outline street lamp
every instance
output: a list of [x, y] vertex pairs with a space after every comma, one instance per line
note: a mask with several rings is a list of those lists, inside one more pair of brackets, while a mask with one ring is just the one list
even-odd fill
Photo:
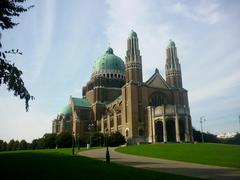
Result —
[[203, 129], [203, 122], [207, 121], [205, 120], [207, 119], [203, 116], [200, 117], [201, 131], [202, 143], [204, 143]]
[[72, 132], [72, 155], [74, 155], [75, 141], [74, 136], [74, 132]]
[[110, 158], [109, 147], [108, 149], [109, 145], [108, 142], [109, 144], [108, 139], [108, 129], [106, 129], [106, 132], [107, 134], [105, 138], [106, 138], [106, 163], [110, 163]]
[[80, 151], [80, 147], [79, 142], [80, 144], [79, 140], [80, 141], [79, 137], [79, 133], [77, 133], [77, 143], [78, 153]]
[[93, 130], [95, 125], [93, 123], [89, 123], [91, 124], [88, 124], [88, 129], [90, 132], [90, 142], [89, 143], [91, 148], [92, 141], [91, 143], [92, 130]]
[[[239, 128], [240, 126], [240, 114], [239, 116]], [[240, 131], [239, 132], [240, 134]]]

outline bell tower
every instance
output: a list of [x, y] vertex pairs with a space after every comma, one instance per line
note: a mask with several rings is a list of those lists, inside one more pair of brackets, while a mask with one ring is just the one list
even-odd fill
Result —
[[129, 81], [142, 82], [142, 61], [139, 48], [137, 33], [132, 30], [131, 31], [129, 34], [127, 42], [126, 60], [125, 67], [126, 65], [126, 83], [131, 82]]
[[165, 67], [166, 77], [166, 82], [171, 86], [177, 88], [182, 88], [182, 81], [181, 70], [181, 66], [179, 62], [179, 60], [177, 56], [177, 49], [174, 42], [171, 40], [170, 39], [166, 50], [166, 63]]

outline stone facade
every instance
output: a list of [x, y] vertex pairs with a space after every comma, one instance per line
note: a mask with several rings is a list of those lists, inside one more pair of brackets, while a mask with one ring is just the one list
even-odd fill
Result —
[[[166, 63], [165, 67], [166, 73], [166, 81], [161, 75], [157, 68], [151, 78], [144, 83], [142, 76], [142, 58], [140, 53], [137, 34], [131, 30], [127, 42], [127, 47], [125, 63], [118, 57], [113, 54], [113, 50], [109, 48], [104, 55], [97, 60], [95, 67], [90, 80], [82, 89], [83, 98], [74, 98], [70, 97], [70, 102], [68, 106], [71, 107], [71, 112], [66, 113], [64, 110], [53, 122], [53, 132], [58, 133], [66, 130], [73, 133], [75, 137], [78, 136], [85, 137], [89, 136], [92, 130], [104, 133], [110, 133], [118, 131], [122, 133], [129, 144], [144, 143], [169, 142], [188, 142], [193, 141], [191, 118], [187, 90], [183, 88], [182, 83], [181, 67], [177, 55], [177, 50], [174, 42], [170, 40], [166, 50]], [[66, 125], [67, 117], [71, 125]]]

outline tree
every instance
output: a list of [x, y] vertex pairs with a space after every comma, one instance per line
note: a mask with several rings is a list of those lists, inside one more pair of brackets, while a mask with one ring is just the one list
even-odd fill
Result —
[[4, 141], [2, 140], [0, 140], [0, 151], [3, 151], [3, 145]]
[[240, 133], [238, 133], [233, 137], [224, 139], [220, 139], [221, 144], [222, 143], [229, 144], [235, 144], [240, 145]]
[[44, 149], [44, 139], [43, 138], [39, 138], [38, 140], [37, 138], [37, 144], [36, 149]]
[[25, 140], [21, 140], [19, 146], [20, 149], [22, 150], [26, 150], [28, 148], [28, 144]]
[[7, 151], [7, 147], [8, 145], [6, 141], [4, 141], [2, 146], [2, 150], [5, 151]]
[[11, 139], [8, 144], [7, 148], [9, 151], [16, 150], [16, 145], [14, 139]]
[[104, 142], [104, 137], [103, 133], [98, 132], [96, 133], [92, 136], [92, 146], [103, 146]]
[[67, 132], [63, 132], [59, 134], [56, 139], [56, 143], [57, 147], [62, 148], [71, 147], [72, 145], [72, 138], [73, 138], [71, 134]]
[[[24, 82], [21, 77], [22, 73], [22, 71], [17, 68], [14, 63], [12, 63], [8, 60], [6, 56], [9, 54], [17, 54], [22, 55], [22, 51], [21, 53], [17, 48], [17, 50], [11, 49], [13, 50], [2, 50], [1, 36], [1, 32], [0, 34], [0, 85], [4, 84], [8, 86], [7, 87], [8, 91], [13, 91], [15, 96], [19, 96], [21, 100], [22, 99], [25, 99], [25, 107], [27, 112], [28, 110], [29, 104], [29, 100], [34, 98], [34, 97], [30, 95], [24, 84]], [[17, 25], [19, 24], [15, 22], [14, 22], [12, 18], [20, 16], [20, 14], [27, 11], [34, 6], [25, 7], [22, 4], [27, 0], [1, 0], [0, 3], [0, 28], [3, 30], [7, 29], [11, 29]]]
[[114, 147], [125, 144], [126, 142], [125, 138], [121, 133], [117, 131], [118, 132], [113, 133], [110, 135], [108, 140], [109, 146], [113, 146]]
[[[208, 132], [209, 133], [205, 133], [203, 132], [204, 143], [205, 142], [218, 143], [219, 141], [216, 135], [212, 134]], [[201, 142], [202, 142], [202, 136], [201, 132], [197, 130], [194, 128], [193, 129], [193, 137], [194, 141]]]
[[44, 142], [44, 148], [55, 148], [56, 146], [56, 141], [57, 135], [53, 133], [54, 134], [47, 134], [47, 133], [43, 136]]
[[19, 150], [20, 148], [20, 144], [18, 140], [16, 140], [14, 144], [15, 150]]
[[30, 147], [30, 149], [36, 149], [37, 148], [38, 140], [39, 139], [34, 139], [31, 144]]

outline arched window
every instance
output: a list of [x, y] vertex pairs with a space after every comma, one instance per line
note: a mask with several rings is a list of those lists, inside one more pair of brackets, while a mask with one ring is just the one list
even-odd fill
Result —
[[155, 107], [160, 106], [164, 104], [166, 104], [165, 100], [166, 102], [164, 95], [161, 93], [157, 93], [152, 96], [151, 97], [149, 100], [149, 104], [150, 106], [154, 106]]

